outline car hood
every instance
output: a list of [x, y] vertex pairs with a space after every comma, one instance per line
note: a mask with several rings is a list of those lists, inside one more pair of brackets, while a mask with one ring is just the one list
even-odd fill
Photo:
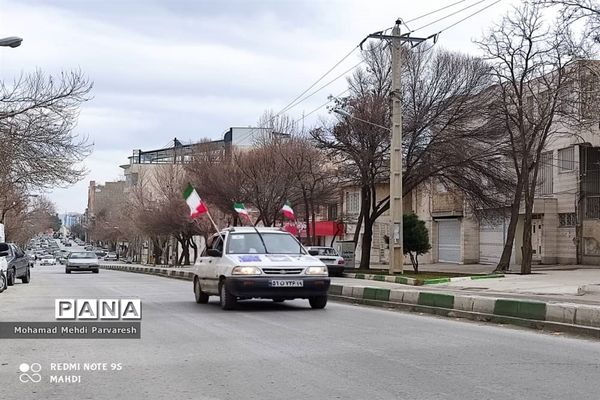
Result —
[[299, 267], [320, 266], [324, 265], [319, 259], [309, 255], [269, 254], [237, 254], [233, 255], [224, 255], [236, 265], [245, 266], [250, 266], [263, 267], [267, 266], [288, 267]]

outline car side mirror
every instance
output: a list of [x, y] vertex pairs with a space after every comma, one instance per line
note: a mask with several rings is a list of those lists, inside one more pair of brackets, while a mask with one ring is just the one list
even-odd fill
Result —
[[318, 256], [319, 254], [318, 250], [311, 249], [309, 250], [308, 251], [309, 255], [314, 256]]
[[208, 249], [207, 251], [207, 255], [211, 257], [222, 257], [222, 253], [220, 250], [214, 249]]

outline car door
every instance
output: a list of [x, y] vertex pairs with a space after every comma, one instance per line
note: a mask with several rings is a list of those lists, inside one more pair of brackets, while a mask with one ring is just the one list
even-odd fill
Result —
[[25, 254], [19, 247], [15, 245], [16, 258], [17, 268], [17, 276], [21, 277], [26, 275], [27, 269], [29, 264], [28, 259], [25, 255]]
[[211, 238], [211, 240], [209, 244], [196, 264], [198, 268], [197, 271], [201, 286], [203, 291], [212, 294], [218, 294], [219, 274], [219, 267], [222, 261], [222, 257], [212, 257], [207, 255], [207, 248], [223, 251], [223, 239], [220, 235], [216, 235]]

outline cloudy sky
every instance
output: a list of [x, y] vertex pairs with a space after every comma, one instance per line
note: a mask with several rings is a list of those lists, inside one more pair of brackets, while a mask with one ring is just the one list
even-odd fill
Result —
[[[230, 126], [253, 126], [265, 109], [279, 111], [345, 55], [369, 33], [391, 27], [398, 16], [407, 21], [459, 0], [75, 0], [0, 0], [0, 37], [17, 35], [24, 38], [22, 46], [16, 49], [0, 48], [0, 77], [7, 82], [22, 72], [31, 72], [37, 68], [49, 73], [79, 68], [94, 82], [93, 99], [83, 105], [76, 133], [88, 136], [94, 144], [94, 152], [87, 160], [88, 178], [70, 188], [58, 189], [48, 193], [60, 212], [71, 211], [83, 212], [86, 206], [88, 181], [117, 180], [122, 174], [119, 165], [126, 163], [133, 149], [147, 150], [165, 147], [175, 136], [183, 142], [220, 138]], [[441, 34], [437, 46], [476, 54], [477, 48], [471, 41], [477, 38], [510, 7], [511, 0], [504, 0]], [[480, 3], [468, 9], [416, 32], [420, 36], [427, 36], [496, 1], [494, 0], [463, 0], [460, 4], [407, 25], [413, 30], [464, 7]], [[329, 94], [337, 94], [345, 89], [344, 78], [338, 80], [289, 112], [299, 118], [325, 102]], [[325, 79], [325, 83], [352, 67], [359, 60], [356, 52]], [[328, 115], [325, 108], [307, 118], [308, 125], [319, 116]]]

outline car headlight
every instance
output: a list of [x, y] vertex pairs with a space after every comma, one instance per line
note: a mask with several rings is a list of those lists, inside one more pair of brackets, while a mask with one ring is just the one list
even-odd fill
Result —
[[306, 269], [305, 274], [310, 275], [327, 275], [328, 271], [326, 266], [311, 266]]
[[262, 274], [262, 272], [259, 268], [252, 266], [236, 266], [238, 267], [234, 267], [232, 271], [232, 275], [258, 275]]

